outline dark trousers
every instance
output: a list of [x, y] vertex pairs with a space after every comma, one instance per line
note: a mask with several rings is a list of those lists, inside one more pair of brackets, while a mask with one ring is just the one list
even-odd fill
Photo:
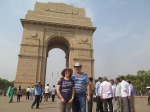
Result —
[[104, 107], [104, 112], [108, 112], [108, 105], [109, 105], [109, 109], [110, 111], [109, 112], [113, 112], [113, 111], [112, 98], [106, 98], [108, 99], [103, 99]]
[[150, 103], [150, 96], [148, 96], [148, 106]]
[[90, 101], [88, 103], [88, 112], [92, 112], [93, 104], [93, 95], [90, 95]]
[[40, 104], [42, 101], [43, 96], [41, 94], [40, 99]]
[[17, 94], [17, 102], [20, 102], [20, 99], [21, 95], [19, 94]]
[[26, 101], [28, 99], [29, 101], [30, 92], [27, 92], [26, 95]]
[[75, 94], [72, 106], [72, 112], [86, 112], [86, 93], [84, 94]]
[[52, 94], [52, 102], [54, 102], [55, 96], [55, 94]]
[[36, 108], [39, 108], [40, 97], [42, 96], [38, 95], [35, 95], [35, 99], [32, 105], [32, 108], [36, 103]]
[[100, 100], [100, 96], [97, 96], [96, 99], [97, 104], [96, 107], [96, 112], [100, 112], [98, 111], [103, 112], [103, 103], [101, 99]]

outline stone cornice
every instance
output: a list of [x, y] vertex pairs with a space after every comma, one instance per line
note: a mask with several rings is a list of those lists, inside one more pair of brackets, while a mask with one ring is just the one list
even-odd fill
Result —
[[92, 31], [93, 34], [96, 29], [96, 27], [94, 27], [82, 26], [76, 25], [64, 24], [58, 23], [48, 22], [42, 21], [30, 20], [24, 19], [20, 19], [23, 27], [25, 26], [23, 25], [27, 23], [30, 24], [34, 24], [43, 25], [47, 25], [51, 26], [49, 25], [54, 26], [64, 27], [77, 29], [86, 30]]
[[95, 61], [95, 59], [91, 59], [79, 58], [73, 58], [73, 60], [77, 60], [88, 61]]

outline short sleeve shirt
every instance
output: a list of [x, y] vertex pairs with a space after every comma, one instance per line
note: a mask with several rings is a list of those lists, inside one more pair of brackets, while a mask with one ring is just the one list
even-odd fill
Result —
[[87, 74], [86, 74], [82, 72], [81, 74], [77, 76], [78, 75], [74, 74], [71, 76], [71, 78], [74, 82], [75, 88], [75, 93], [86, 93], [86, 84], [90, 82]]
[[61, 78], [61, 82], [60, 80], [57, 85], [60, 85], [60, 92], [65, 101], [69, 101], [71, 99], [72, 95], [72, 90], [74, 86], [74, 83], [72, 79], [66, 80], [63, 78]]

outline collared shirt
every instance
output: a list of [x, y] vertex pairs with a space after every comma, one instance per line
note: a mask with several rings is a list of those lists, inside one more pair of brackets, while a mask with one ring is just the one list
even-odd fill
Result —
[[35, 88], [35, 95], [41, 95], [42, 91], [40, 86], [38, 85], [36, 85]]
[[116, 87], [115, 96], [120, 97], [121, 97], [121, 84], [119, 82]]
[[122, 80], [121, 85], [121, 95], [122, 97], [126, 97], [129, 96], [129, 93], [131, 90], [129, 86], [128, 82], [124, 81], [125, 80]]
[[51, 90], [51, 94], [54, 95], [56, 94], [56, 88], [53, 87]]
[[74, 81], [75, 93], [86, 93], [87, 88], [86, 90], [86, 84], [90, 82], [89, 81], [88, 75], [82, 72], [80, 75], [73, 74], [71, 77], [72, 80]]
[[26, 92], [30, 92], [30, 88], [28, 88], [27, 87]]
[[96, 90], [95, 88], [96, 95], [97, 97], [100, 93], [100, 84], [102, 84], [98, 81], [96, 84]]
[[50, 90], [49, 86], [46, 86], [45, 89], [45, 93], [49, 93], [49, 88]]
[[103, 81], [100, 86], [100, 95], [99, 93], [100, 97], [103, 97], [101, 98], [105, 99], [113, 97], [113, 95], [112, 86], [110, 82], [104, 81]]
[[113, 97], [115, 96], [116, 85], [114, 84], [112, 85]]
[[130, 87], [131, 91], [129, 91], [129, 96], [133, 96], [134, 94], [134, 88], [132, 84], [129, 84], [129, 89]]

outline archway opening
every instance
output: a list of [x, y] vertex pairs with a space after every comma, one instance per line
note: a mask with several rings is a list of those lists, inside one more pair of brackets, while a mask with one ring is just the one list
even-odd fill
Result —
[[49, 39], [48, 38], [47, 45], [47, 61], [46, 72], [45, 81], [45, 85], [48, 84], [50, 84], [50, 87], [52, 87], [52, 85], [56, 85], [57, 83], [58, 78], [61, 77], [61, 72], [64, 68], [69, 66], [69, 55], [70, 45], [67, 39], [63, 37], [57, 36], [54, 37]]
[[61, 78], [61, 72], [66, 66], [66, 60], [64, 51], [60, 49], [56, 48], [55, 48], [51, 50], [50, 50], [48, 54], [47, 61], [46, 74], [45, 81], [45, 85], [47, 84], [51, 85], [49, 86], [52, 87], [52, 85], [57, 85], [57, 81], [60, 76]]

